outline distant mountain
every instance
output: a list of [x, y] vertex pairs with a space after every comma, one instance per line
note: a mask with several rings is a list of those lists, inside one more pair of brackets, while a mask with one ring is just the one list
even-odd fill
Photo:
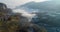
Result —
[[[36, 10], [36, 9], [40, 12], [38, 13], [43, 12], [47, 12], [47, 14], [53, 17], [55, 17], [55, 20], [53, 22], [56, 21], [58, 24], [60, 19], [60, 1], [48, 1], [44, 2], [31, 2], [24, 4], [20, 6], [15, 7], [18, 9], [24, 9], [30, 12], [31, 11]], [[52, 19], [51, 22], [52, 23]], [[60, 25], [60, 24], [59, 24], [59, 25]]]
[[[38, 14], [42, 17], [39, 19], [38, 20], [39, 16], [37, 19], [35, 18], [32, 19], [33, 23], [37, 23], [36, 24], [44, 26], [44, 25], [47, 26], [46, 28], [47, 28], [48, 32], [60, 32], [60, 1], [56, 0], [51, 1], [41, 2], [29, 2], [20, 6], [17, 6], [16, 9], [25, 9], [27, 11], [31, 12], [35, 10], [35, 11], [38, 10], [39, 12], [37, 13], [46, 12], [47, 12], [47, 15], [45, 15], [42, 13], [44, 16], [41, 16], [41, 14]], [[51, 25], [51, 26], [55, 26], [56, 27], [47, 27], [49, 26]], [[46, 20], [45, 19], [41, 20], [43, 18], [44, 18], [45, 16]], [[43, 22], [43, 23], [42, 24], [42, 22]], [[47, 23], [47, 24], [46, 25], [46, 23]], [[57, 26], [58, 26], [58, 27], [57, 28]]]
[[21, 8], [28, 9], [38, 9], [40, 11], [47, 11], [53, 13], [57, 12], [56, 13], [60, 12], [60, 1], [48, 1], [44, 2], [30, 2], [20, 6], [17, 6], [17, 8]]

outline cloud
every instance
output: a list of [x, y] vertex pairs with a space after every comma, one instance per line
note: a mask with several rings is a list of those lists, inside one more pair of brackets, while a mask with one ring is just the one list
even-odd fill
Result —
[[23, 16], [28, 18], [28, 19], [30, 23], [31, 19], [36, 15], [34, 14], [32, 14], [28, 12], [23, 9], [16, 9], [12, 11], [15, 13], [21, 13], [22, 15]]
[[22, 16], [29, 17], [29, 18], [35, 16], [35, 14], [31, 14], [23, 9], [16, 9], [12, 11], [15, 13], [22, 13]]
[[20, 5], [28, 1], [26, 0], [27, 1], [23, 0], [2, 0], [2, 2], [7, 4], [9, 6], [7, 7], [12, 7], [12, 8], [18, 5]]

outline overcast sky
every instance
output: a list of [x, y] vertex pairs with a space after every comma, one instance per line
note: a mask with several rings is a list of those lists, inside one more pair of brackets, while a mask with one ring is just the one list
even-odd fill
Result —
[[36, 2], [40, 2], [49, 1], [47, 0], [0, 0], [0, 2], [5, 3], [6, 3], [8, 7], [13, 8], [19, 5], [25, 4], [25, 3], [33, 1]]

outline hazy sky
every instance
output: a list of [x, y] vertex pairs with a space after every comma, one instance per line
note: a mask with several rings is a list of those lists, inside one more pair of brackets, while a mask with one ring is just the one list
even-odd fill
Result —
[[25, 4], [25, 3], [33, 1], [36, 2], [40, 2], [49, 1], [47, 0], [0, 0], [0, 2], [6, 3], [8, 7], [13, 8], [19, 5]]

